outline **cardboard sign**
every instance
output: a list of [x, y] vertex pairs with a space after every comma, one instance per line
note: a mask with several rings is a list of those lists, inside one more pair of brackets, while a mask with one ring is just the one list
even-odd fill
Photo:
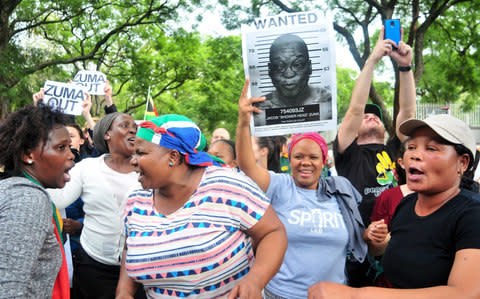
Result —
[[92, 95], [104, 95], [104, 89], [106, 81], [106, 75], [101, 72], [97, 71], [80, 71], [74, 76], [73, 82], [78, 85], [83, 86], [88, 93]]
[[71, 84], [60, 82], [46, 80], [44, 87], [44, 95], [43, 102], [55, 108], [57, 108], [67, 114], [76, 115], [82, 115], [82, 105], [86, 97], [84, 88], [75, 84]]

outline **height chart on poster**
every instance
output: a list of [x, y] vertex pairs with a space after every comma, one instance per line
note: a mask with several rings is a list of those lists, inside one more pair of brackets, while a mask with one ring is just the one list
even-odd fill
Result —
[[244, 67], [245, 74], [250, 80], [249, 97], [266, 97], [266, 101], [255, 104], [263, 112], [252, 116], [252, 133], [256, 136], [269, 136], [310, 131], [324, 131], [336, 129], [337, 117], [336, 71], [335, 64], [335, 41], [332, 21], [321, 12], [313, 11], [257, 18], [250, 26], [242, 26], [242, 40]]

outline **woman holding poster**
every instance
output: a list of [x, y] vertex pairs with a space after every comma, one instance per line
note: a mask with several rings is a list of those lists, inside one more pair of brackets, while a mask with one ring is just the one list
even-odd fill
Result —
[[[321, 173], [327, 157], [327, 146], [323, 138], [317, 133], [302, 133], [292, 135], [288, 150], [288, 156], [290, 160], [291, 174], [275, 173], [256, 165], [252, 148], [249, 124], [252, 112], [260, 111], [251, 104], [265, 100], [265, 98], [247, 98], [248, 82], [247, 78], [239, 102], [239, 119], [236, 136], [237, 158], [240, 169], [248, 176], [255, 181], [271, 200], [271, 204], [286, 228], [288, 241], [288, 247], [280, 269], [264, 289], [266, 299], [290, 298], [306, 298], [308, 288], [317, 281], [333, 281], [343, 284], [347, 282], [345, 268], [346, 258], [363, 261], [367, 252], [367, 244], [361, 239], [364, 230], [362, 220], [357, 207], [362, 198], [349, 181], [341, 177], [322, 178]], [[385, 227], [385, 237], [387, 232]]]

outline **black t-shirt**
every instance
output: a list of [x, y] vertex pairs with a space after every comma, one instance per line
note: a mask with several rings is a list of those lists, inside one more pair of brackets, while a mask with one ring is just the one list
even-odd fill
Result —
[[359, 210], [366, 228], [370, 222], [370, 218], [376, 197], [383, 191], [394, 186], [394, 179], [392, 171], [395, 155], [398, 151], [401, 145], [400, 140], [396, 137], [388, 141], [386, 145], [382, 144], [373, 144], [357, 145], [357, 138], [342, 154], [338, 153], [338, 134], [333, 145], [335, 164], [338, 175], [346, 177], [356, 188], [363, 197], [362, 203], [359, 206]]
[[480, 249], [480, 195], [476, 193], [462, 189], [458, 195], [450, 200], [436, 211], [429, 215], [421, 217], [415, 214], [415, 204], [418, 198], [416, 193], [411, 194], [404, 198], [398, 206], [391, 222], [391, 238], [383, 258], [383, 266], [386, 277], [390, 280], [395, 288], [420, 288], [443, 285], [447, 284], [449, 275], [453, 264], [456, 252], [463, 249], [471, 248]]

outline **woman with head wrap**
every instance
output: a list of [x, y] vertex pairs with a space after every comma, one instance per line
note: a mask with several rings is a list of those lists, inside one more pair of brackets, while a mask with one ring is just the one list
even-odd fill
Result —
[[105, 116], [94, 127], [94, 145], [104, 154], [95, 158], [87, 158], [78, 163], [71, 171], [71, 181], [62, 189], [48, 191], [59, 208], [68, 206], [80, 196], [84, 203], [84, 224], [80, 238], [80, 247], [77, 252], [74, 262], [73, 292], [74, 298], [114, 298], [116, 286], [118, 280], [124, 241], [122, 214], [125, 202], [130, 190], [138, 187], [138, 176], [129, 162], [134, 149], [136, 125], [132, 117], [123, 113], [116, 112]]
[[448, 115], [434, 115], [423, 120], [409, 119], [400, 124], [399, 131], [408, 137], [403, 162], [405, 167], [408, 187], [415, 192], [400, 201], [391, 220], [391, 238], [386, 248], [383, 258], [384, 275], [392, 284], [394, 288], [351, 288], [333, 283], [321, 282], [312, 287], [309, 298], [480, 298], [480, 289], [477, 284], [480, 279], [480, 229], [480, 197], [477, 184], [472, 180], [475, 169], [475, 160], [476, 148], [474, 135], [469, 127], [459, 119]]
[[65, 125], [68, 120], [63, 113], [43, 105], [35, 106], [29, 105], [7, 116], [0, 126], [0, 165], [4, 167], [3, 178], [0, 182], [0, 298], [69, 298], [69, 289], [68, 272], [62, 244], [61, 225], [61, 218], [44, 188], [62, 188], [70, 178], [69, 171], [74, 165], [74, 156], [69, 148], [70, 138]]
[[288, 155], [290, 162], [291, 174], [275, 173], [256, 165], [251, 143], [250, 124], [251, 113], [260, 110], [250, 104], [262, 101], [266, 98], [247, 98], [248, 79], [244, 86], [239, 102], [239, 119], [236, 136], [237, 156], [240, 169], [257, 183], [271, 200], [273, 207], [286, 228], [288, 240], [288, 247], [280, 270], [265, 288], [265, 298], [306, 298], [308, 288], [315, 282], [325, 280], [346, 283], [345, 267], [347, 258], [363, 261], [367, 251], [367, 245], [362, 239], [363, 223], [357, 207], [362, 198], [349, 181], [341, 177], [322, 178], [321, 174], [327, 155], [327, 146], [323, 138], [317, 133], [304, 133], [292, 135], [288, 150]]
[[165, 115], [140, 124], [135, 143], [135, 152], [131, 161], [139, 175], [143, 189], [135, 190], [128, 199], [125, 210], [126, 243], [121, 275], [117, 290], [117, 298], [131, 298], [137, 283], [143, 284], [148, 298], [256, 298], [261, 299], [261, 290], [278, 269], [286, 247], [286, 238], [284, 229], [264, 194], [252, 181], [230, 168], [212, 166], [213, 161], [210, 155], [196, 150], [201, 138], [200, 130], [190, 119], [177, 115]]

